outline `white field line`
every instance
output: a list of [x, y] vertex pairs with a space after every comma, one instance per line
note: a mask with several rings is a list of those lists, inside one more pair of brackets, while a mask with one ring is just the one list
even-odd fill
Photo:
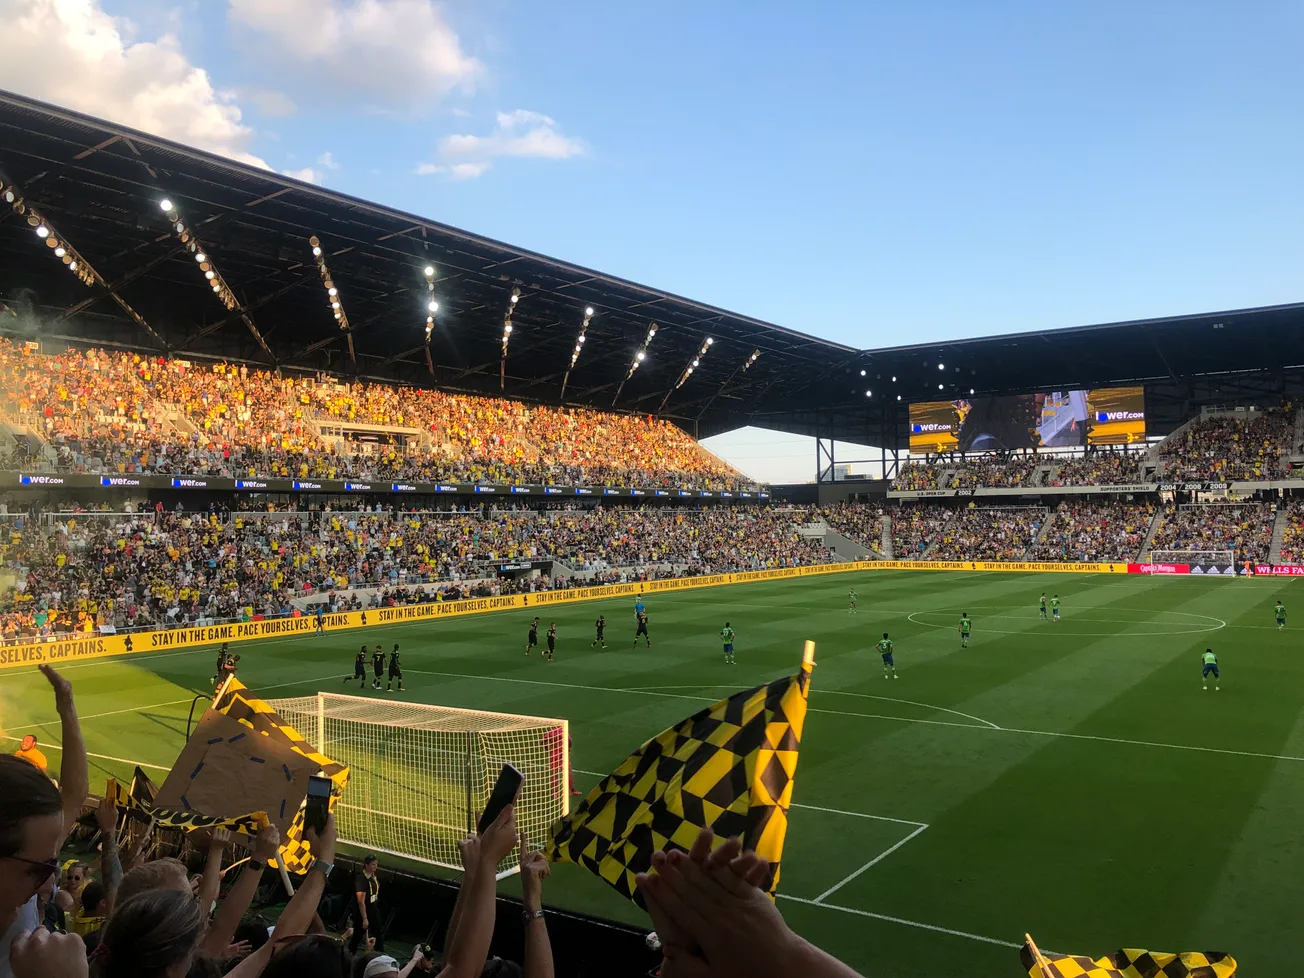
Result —
[[[976, 721], [994, 729], [1002, 729], [996, 724], [979, 717], [951, 709], [904, 699], [832, 689], [817, 689], [812, 691], [821, 695], [832, 694], [850, 696], [906, 704], [952, 714]], [[658, 685], [660, 686], [626, 687], [620, 691], [648, 691], [674, 689], [731, 689], [735, 687], [688, 685]]]
[[1013, 949], [1021, 948], [1020, 944], [967, 932], [883, 914], [795, 897], [784, 893], [778, 893], [779, 898], [810, 906], [841, 912], [901, 925], [927, 930], [933, 932]]
[[817, 905], [822, 905], [824, 900], [852, 881], [915, 838], [929, 827], [925, 824], [920, 824], [911, 833], [835, 884], [816, 897], [812, 902]]
[[[1286, 755], [1224, 749], [1081, 734], [968, 723], [832, 710], [809, 707], [808, 712], [842, 716], [851, 716], [905, 723], [914, 723], [966, 729], [987, 730], [1000, 733], [1059, 738], [1225, 755], [1297, 762], [1304, 762], [1304, 756]], [[714, 701], [713, 697], [654, 692], [649, 690], [625, 689], [503, 677], [476, 676], [464, 674], [407, 670], [414, 673], [489, 681], [515, 683], [616, 693], [666, 697], [706, 702]]]

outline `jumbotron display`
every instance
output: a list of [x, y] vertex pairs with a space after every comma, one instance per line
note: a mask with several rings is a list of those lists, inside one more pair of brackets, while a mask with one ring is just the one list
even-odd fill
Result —
[[955, 451], [972, 452], [1130, 444], [1145, 440], [1144, 387], [1119, 387], [913, 403], [909, 406], [911, 454], [924, 454]]

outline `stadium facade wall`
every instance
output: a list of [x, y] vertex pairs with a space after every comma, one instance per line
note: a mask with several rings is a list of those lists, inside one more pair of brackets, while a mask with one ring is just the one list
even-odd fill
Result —
[[[399, 624], [507, 610], [537, 608], [605, 598], [663, 593], [719, 586], [864, 571], [905, 570], [1014, 572], [1127, 573], [1132, 565], [1124, 563], [1087, 563], [873, 560], [681, 578], [421, 604], [323, 615], [323, 629], [334, 631]], [[43, 663], [59, 664], [123, 655], [176, 650], [225, 643], [240, 643], [290, 636], [310, 636], [316, 629], [316, 616], [301, 616], [125, 634], [87, 634], [71, 639], [0, 646], [0, 669], [24, 667]]]
[[617, 497], [653, 500], [703, 498], [768, 503], [771, 497], [769, 489], [743, 490], [721, 490], [588, 486], [562, 486], [374, 481], [267, 478], [240, 478], [154, 474], [106, 475], [28, 473], [11, 471], [0, 474], [0, 488], [45, 490], [52, 489], [103, 490], [128, 489], [183, 490], [206, 490], [212, 492], [299, 493], [425, 495], [500, 496], [514, 498], [544, 497], [548, 499]]
[[1036, 487], [989, 487], [925, 490], [888, 490], [887, 498], [904, 500], [1008, 496], [1034, 496], [1118, 494], [1141, 494], [1165, 491], [1229, 493], [1238, 496], [1251, 496], [1255, 491], [1275, 489], [1304, 489], [1304, 479], [1272, 480], [1229, 482], [1169, 482], [1103, 485], [1050, 486]]

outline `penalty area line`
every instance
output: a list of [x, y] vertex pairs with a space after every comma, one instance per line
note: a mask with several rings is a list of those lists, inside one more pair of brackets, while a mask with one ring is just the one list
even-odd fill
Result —
[[778, 898], [805, 905], [859, 916], [961, 938], [1007, 948], [1019, 949], [1023, 945], [986, 936], [907, 919], [844, 906], [820, 902], [779, 892]]

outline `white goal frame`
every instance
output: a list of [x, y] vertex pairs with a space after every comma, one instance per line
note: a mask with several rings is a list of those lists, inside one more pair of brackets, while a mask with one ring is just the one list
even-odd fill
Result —
[[[373, 852], [459, 871], [463, 869], [456, 843], [472, 834], [503, 762], [511, 763], [527, 775], [517, 806], [517, 824], [531, 846], [542, 847], [551, 823], [570, 812], [569, 722], [564, 720], [320, 692], [314, 696], [268, 701], [270, 706], [320, 752], [351, 768], [349, 785], [334, 807], [339, 841]], [[499, 879], [519, 871], [519, 853], [514, 849], [497, 868]]]
[[1220, 565], [1231, 567], [1231, 571], [1227, 576], [1235, 577], [1238, 573], [1238, 562], [1234, 549], [1208, 550], [1180, 550], [1151, 550], [1146, 561], [1152, 565], [1161, 564]]

